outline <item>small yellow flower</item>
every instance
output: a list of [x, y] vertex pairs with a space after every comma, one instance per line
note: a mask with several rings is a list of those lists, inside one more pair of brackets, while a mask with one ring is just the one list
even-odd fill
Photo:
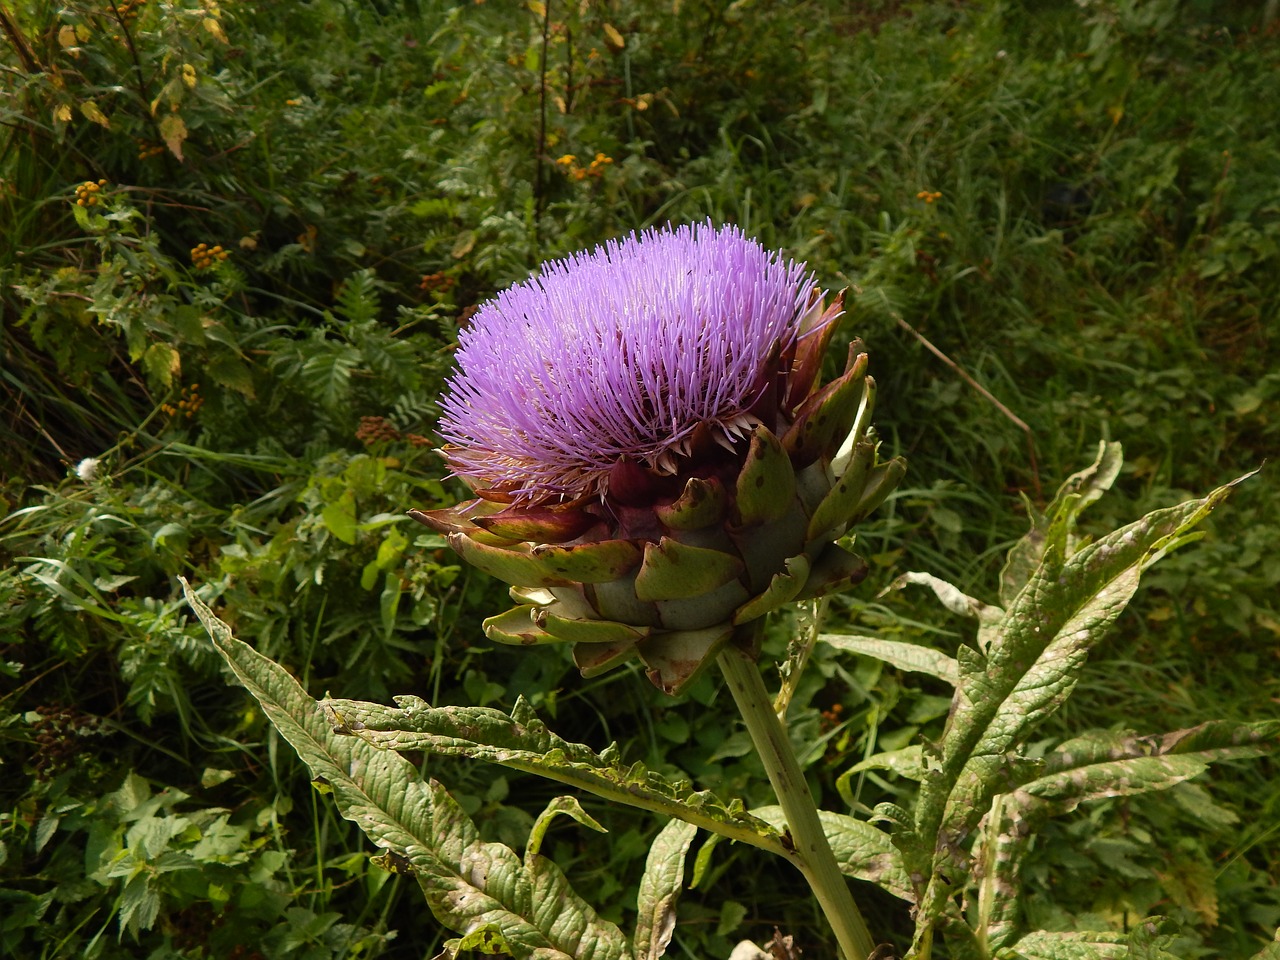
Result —
[[77, 206], [84, 207], [99, 205], [101, 201], [100, 193], [102, 189], [109, 181], [103, 179], [96, 182], [92, 181], [85, 181], [75, 187], [74, 192], [76, 197], [75, 202]]
[[224, 261], [229, 258], [229, 252], [219, 244], [211, 247], [204, 243], [200, 243], [191, 249], [190, 253], [193, 265], [198, 270], [209, 269], [219, 262]]
[[916, 195], [917, 199], [923, 200], [927, 204], [932, 204], [942, 197], [942, 193], [938, 191], [921, 190]]
[[572, 154], [565, 154], [558, 158], [555, 162], [559, 165], [567, 167], [571, 167], [576, 161], [576, 156]]

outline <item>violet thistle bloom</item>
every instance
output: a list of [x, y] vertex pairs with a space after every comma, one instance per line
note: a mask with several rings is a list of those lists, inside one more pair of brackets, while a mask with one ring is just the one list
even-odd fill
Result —
[[795, 344], [815, 287], [799, 265], [784, 262], [732, 228], [716, 231], [704, 226], [635, 235], [545, 266], [539, 277], [511, 288], [481, 307], [458, 344], [456, 373], [443, 400], [442, 435], [452, 443], [448, 460], [458, 475], [524, 503], [607, 495], [609, 473], [623, 457], [666, 475], [675, 474], [697, 428], [706, 427], [730, 447], [759, 421], [749, 412], [774, 375], [779, 353]]
[[875, 442], [865, 436], [873, 394], [866, 355], [851, 346], [844, 374], [820, 390], [816, 385], [823, 355], [843, 306], [840, 296], [825, 310], [811, 275], [732, 228], [703, 224], [645, 231], [554, 263], [481, 307], [460, 339], [455, 371], [442, 402], [446, 458], [480, 498], [453, 508], [411, 515], [448, 535], [451, 545], [472, 564], [512, 584], [518, 607], [485, 623], [490, 638], [513, 643], [570, 642], [582, 673], [591, 676], [638, 654], [655, 684], [669, 691], [681, 689], [737, 628], [794, 599], [818, 596], [861, 580], [866, 564], [834, 542], [885, 498], [904, 471], [902, 460], [876, 463]]

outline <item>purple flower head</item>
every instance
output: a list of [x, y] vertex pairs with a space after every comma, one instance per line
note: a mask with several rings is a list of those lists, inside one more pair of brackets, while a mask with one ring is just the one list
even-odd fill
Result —
[[631, 460], [661, 473], [675, 473], [696, 429], [710, 428], [723, 445], [731, 445], [758, 422], [750, 412], [772, 381], [778, 361], [800, 338], [802, 321], [819, 296], [804, 265], [785, 260], [731, 226], [716, 229], [710, 223], [648, 230], [545, 265], [538, 276], [512, 287], [481, 306], [460, 338], [457, 365], [442, 400], [441, 430], [452, 470], [479, 490], [496, 490], [522, 503], [561, 501], [606, 494], [610, 472], [621, 459]]

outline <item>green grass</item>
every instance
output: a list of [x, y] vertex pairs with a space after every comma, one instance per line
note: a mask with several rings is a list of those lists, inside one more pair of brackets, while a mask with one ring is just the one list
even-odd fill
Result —
[[[101, 4], [14, 3], [0, 104], [0, 350], [0, 507], [3, 780], [0, 944], [21, 956], [229, 956], [238, 945], [273, 956], [422, 956], [437, 935], [413, 889], [364, 862], [365, 841], [330, 809], [214, 661], [177, 599], [176, 574], [203, 585], [240, 636], [289, 666], [313, 692], [381, 700], [403, 691], [457, 704], [530, 697], [564, 735], [683, 770], [731, 795], [757, 775], [750, 756], [717, 750], [728, 736], [709, 680], [674, 705], [628, 673], [584, 682], [558, 654], [493, 650], [477, 628], [503, 593], [400, 520], [405, 507], [448, 503], [462, 493], [427, 446], [452, 339], [471, 307], [548, 258], [665, 219], [730, 221], [808, 261], [825, 286], [852, 290], [842, 336], [865, 339], [879, 386], [878, 432], [912, 467], [904, 486], [860, 535], [875, 581], [834, 605], [835, 616], [953, 647], [965, 625], [876, 590], [904, 570], [930, 570], [990, 600], [1004, 549], [1025, 529], [1019, 494], [1042, 500], [1106, 438], [1123, 442], [1129, 466], [1091, 521], [1101, 530], [1250, 470], [1280, 449], [1275, 303], [1280, 302], [1280, 190], [1275, 181], [1278, 33], [1255, 12], [1170, 0], [1139, 4], [797, 4], [787, 9], [695, 2], [554, 6], [545, 50], [540, 17], [521, 6], [432, 2], [223, 5], [221, 43], [196, 2], [145, 5], [122, 24]], [[1169, 914], [1185, 925], [1180, 956], [1248, 957], [1280, 924], [1280, 852], [1273, 762], [1224, 766], [1192, 789], [1085, 809], [1038, 837], [1028, 878], [1051, 926]], [[1092, 726], [1162, 731], [1213, 717], [1255, 719], [1275, 713], [1279, 500], [1270, 466], [1236, 493], [1201, 543], [1163, 562], [1046, 738]], [[902, 726], [937, 732], [929, 683], [869, 665], [823, 661], [796, 701], [797, 728], [833, 734], [810, 774], [834, 804], [841, 770]], [[823, 928], [791, 877], [763, 878], [751, 852], [724, 848], [682, 912], [673, 950], [720, 957], [742, 935], [764, 940], [777, 921], [813, 953]], [[134, 893], [82, 854], [94, 828], [145, 806], [130, 775], [172, 792], [148, 817], [228, 811], [226, 853], [179, 835], [166, 847], [197, 864]], [[575, 881], [600, 890], [604, 915], [627, 921], [652, 822], [614, 814], [608, 839], [557, 834], [553, 851]], [[493, 836], [516, 837], [550, 795], [544, 786], [433, 760], [433, 769]], [[168, 114], [184, 119], [183, 155], [138, 156]], [[923, 345], [907, 323], [1027, 424], [1034, 441]], [[74, 212], [75, 185], [106, 178], [103, 207]], [[225, 264], [199, 271], [188, 252], [200, 241], [231, 251]], [[865, 780], [859, 803], [895, 798], [902, 783]], [[894, 933], [893, 904], [872, 899], [872, 924]], [[28, 70], [17, 39], [55, 72]]]

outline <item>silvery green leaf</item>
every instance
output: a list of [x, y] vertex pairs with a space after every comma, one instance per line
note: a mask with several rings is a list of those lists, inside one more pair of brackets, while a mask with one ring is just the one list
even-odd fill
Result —
[[673, 935], [676, 919], [676, 904], [682, 889], [686, 856], [698, 829], [694, 825], [678, 820], [672, 820], [659, 832], [650, 849], [639, 888], [637, 925], [633, 942], [633, 953], [637, 960], [658, 960], [664, 953]]
[[1024, 937], [1013, 946], [996, 952], [997, 960], [1177, 960], [1176, 956], [1164, 950], [1176, 938], [1168, 930], [1170, 925], [1162, 918], [1155, 917], [1139, 921], [1129, 935], [1102, 932], [1092, 933], [1039, 931]]
[[568, 742], [548, 730], [526, 701], [519, 699], [510, 715], [489, 707], [433, 707], [417, 697], [396, 697], [397, 707], [357, 701], [327, 700], [320, 703], [336, 730], [359, 738], [380, 749], [420, 751], [483, 760], [552, 779], [608, 799], [686, 821], [707, 830], [739, 840], [791, 859], [776, 830], [708, 791], [696, 791], [688, 781], [670, 780], [638, 764], [623, 764], [613, 746], [598, 755], [586, 745]]
[[[990, 649], [980, 682], [962, 683], [941, 744], [944, 773], [956, 777], [949, 785], [957, 788], [956, 802], [975, 807], [970, 824], [988, 807], [980, 783], [963, 783], [976, 778], [976, 770], [962, 771], [977, 758], [1004, 757], [1036, 723], [1053, 712], [1071, 692], [1092, 646], [1098, 642], [1135, 592], [1143, 569], [1185, 538], [1189, 531], [1228, 495], [1234, 483], [1215, 490], [1210, 496], [1152, 513], [1066, 557], [1063, 543], [1053, 537], [1038, 569], [1010, 605]], [[922, 797], [921, 810], [927, 816], [934, 797]]]
[[553, 799], [534, 822], [526, 848], [526, 862], [540, 853], [541, 845], [547, 831], [556, 817], [563, 815], [571, 818], [584, 826], [601, 833], [608, 833], [607, 829], [583, 810], [578, 800], [572, 797], [562, 796]]
[[978, 619], [984, 621], [999, 619], [1003, 613], [1002, 609], [984, 603], [965, 594], [952, 584], [945, 580], [924, 572], [907, 572], [896, 578], [881, 594], [899, 590], [908, 585], [919, 585], [929, 588], [946, 609], [959, 615]]
[[883, 591], [882, 595], [892, 590], [899, 590], [908, 585], [918, 585], [928, 587], [946, 609], [958, 615], [978, 619], [977, 638], [979, 648], [985, 652], [997, 626], [1004, 614], [1004, 610], [997, 606], [989, 605], [965, 594], [952, 584], [930, 574], [921, 572], [908, 572], [898, 577]]
[[861, 635], [821, 634], [819, 640], [836, 649], [878, 659], [902, 671], [926, 673], [955, 686], [959, 681], [959, 670], [954, 659], [939, 651], [921, 645]]
[[394, 752], [379, 750], [359, 738], [335, 733], [321, 708], [285, 670], [234, 637], [183, 580], [186, 597], [228, 665], [261, 706], [277, 730], [292, 745], [317, 779], [325, 781], [342, 815], [357, 824], [397, 865], [407, 865], [424, 891], [430, 909], [440, 923], [464, 935], [493, 924], [517, 955], [545, 960], [631, 960], [630, 943], [615, 925], [599, 917], [572, 889], [561, 871], [549, 860], [536, 855], [526, 863], [506, 845], [482, 842], [472, 822], [438, 782], [421, 778], [416, 767]]
[[989, 809], [991, 797], [1026, 782], [1025, 772], [1013, 758], [1032, 727], [1059, 707], [1072, 690], [1091, 648], [1099, 641], [1136, 591], [1141, 573], [1164, 554], [1189, 540], [1193, 527], [1224, 500], [1241, 478], [1204, 497], [1153, 513], [1097, 541], [1072, 550], [1070, 531], [1074, 522], [1074, 506], [1083, 495], [1072, 491], [1047, 526], [1043, 551], [1033, 573], [1009, 603], [984, 656], [968, 647], [960, 648], [960, 682], [939, 748], [938, 762], [922, 783], [915, 821], [922, 841], [934, 838], [932, 862], [908, 862], [907, 869], [932, 877], [922, 908], [926, 915], [938, 912], [967, 870], [967, 850], [977, 823]]
[[1280, 930], [1277, 930], [1277, 941], [1263, 947], [1259, 952], [1252, 956], [1249, 960], [1280, 960]]
[[912, 780], [921, 781], [925, 774], [925, 765], [922, 745], [914, 744], [904, 748], [875, 754], [856, 764], [840, 776], [842, 778], [868, 770], [881, 769]]
[[[867, 822], [831, 811], [820, 810], [818, 815], [842, 874], [870, 882], [903, 900], [914, 901], [911, 882], [903, 865], [901, 855], [886, 832]], [[781, 806], [754, 808], [752, 813], [781, 830], [785, 827], [785, 818]]]
[[1275, 750], [1280, 743], [1280, 720], [1247, 723], [1212, 721], [1191, 728], [1153, 736], [1113, 733], [1096, 734], [1066, 742], [1045, 758], [1045, 774], [1021, 787], [1019, 791], [1051, 807], [1053, 814], [1068, 812], [1081, 802], [1108, 797], [1127, 796], [1169, 787], [1198, 775], [1212, 762], [1259, 757]]
[[1000, 577], [1000, 601], [1007, 606], [1028, 581], [1043, 556], [1051, 520], [1057, 517], [1070, 518], [1063, 528], [1066, 535], [1074, 535], [1074, 519], [1089, 505], [1098, 500], [1111, 486], [1118, 475], [1123, 459], [1120, 443], [1101, 441], [1097, 456], [1090, 466], [1068, 478], [1062, 485], [1045, 513], [1041, 514], [1028, 504], [1031, 529], [1010, 551]]
[[1280, 748], [1280, 721], [1244, 723], [1217, 721], [1161, 735], [1139, 736], [1127, 732], [1099, 731], [1066, 742], [1046, 757], [1041, 775], [1012, 792], [996, 796], [981, 826], [973, 858], [977, 864], [979, 917], [991, 944], [998, 947], [1015, 932], [1017, 923], [1018, 869], [1025, 844], [1047, 818], [1072, 811], [1082, 802], [1162, 790], [1181, 784], [1203, 772], [1211, 762], [1257, 757]]
[[1073, 932], [1048, 932], [1040, 931], [1024, 937], [1013, 947], [1000, 950], [994, 955], [1000, 960], [1122, 960], [1128, 956], [1128, 947], [1123, 934]]

